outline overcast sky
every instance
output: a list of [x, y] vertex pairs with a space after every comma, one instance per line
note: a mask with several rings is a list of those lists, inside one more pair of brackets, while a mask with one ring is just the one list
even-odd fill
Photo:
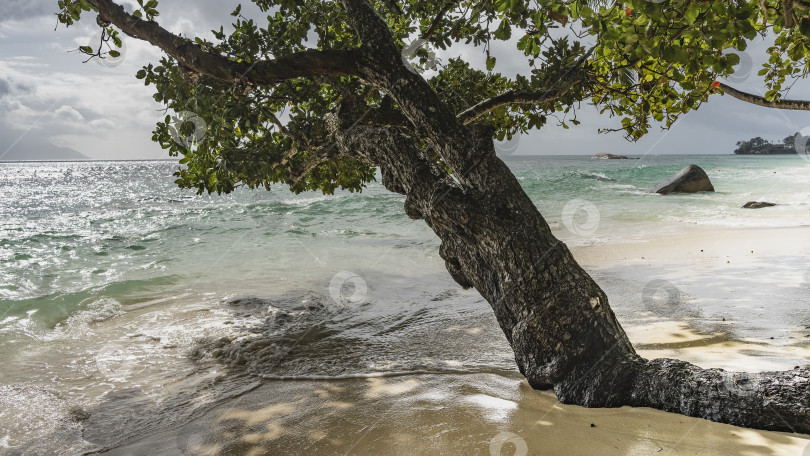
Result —
[[[90, 17], [70, 29], [56, 26], [57, 0], [0, 0], [0, 160], [70, 159], [74, 158], [117, 159], [167, 158], [167, 154], [151, 141], [151, 132], [156, 122], [163, 117], [161, 106], [152, 100], [153, 91], [134, 78], [134, 73], [146, 63], [158, 61], [160, 54], [145, 43], [125, 37], [126, 50], [118, 65], [103, 65], [92, 61], [84, 64], [81, 54], [67, 52], [90, 42], [100, 29]], [[553, 126], [517, 139], [515, 154], [591, 154], [602, 152], [630, 154], [732, 153], [736, 141], [756, 136], [776, 140], [810, 126], [810, 112], [783, 111], [757, 107], [719, 94], [698, 110], [682, 117], [670, 131], [652, 133], [637, 143], [626, 142], [620, 133], [597, 134], [598, 127], [616, 127], [618, 120], [600, 117], [593, 108], [583, 107], [579, 114], [582, 125], [566, 130]], [[229, 14], [238, 2], [207, 0], [165, 0], [160, 3], [160, 24], [177, 34], [210, 36], [208, 30], [232, 23]], [[754, 66], [743, 64], [729, 84], [754, 93], [763, 93], [761, 81], [756, 75], [766, 44], [757, 43], [748, 49]], [[513, 74], [525, 67], [525, 58], [502, 47], [498, 52], [498, 70]], [[793, 88], [789, 98], [810, 98], [810, 82], [802, 81]], [[478, 51], [462, 50], [473, 61], [483, 60]], [[256, 9], [244, 8], [243, 13], [251, 14]]]

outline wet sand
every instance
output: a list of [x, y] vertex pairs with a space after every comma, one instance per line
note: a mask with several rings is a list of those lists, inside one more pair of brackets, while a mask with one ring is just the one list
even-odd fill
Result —
[[493, 375], [425, 375], [406, 377], [363, 379], [322, 382], [270, 382], [223, 406], [212, 407], [192, 424], [171, 429], [106, 454], [125, 455], [147, 454], [162, 455], [184, 454], [201, 455], [225, 454], [242, 455], [322, 455], [461, 455], [486, 454], [521, 455], [802, 455], [810, 443], [810, 436], [750, 430], [642, 408], [590, 409], [559, 404], [552, 393], [533, 391], [524, 380]]
[[[552, 392], [533, 391], [518, 373], [481, 372], [469, 374], [422, 374], [386, 377], [315, 380], [264, 381], [247, 384], [244, 393], [228, 400], [209, 402], [201, 397], [192, 421], [167, 423], [161, 430], [139, 436], [104, 454], [124, 455], [225, 454], [241, 455], [318, 454], [330, 455], [363, 454], [386, 455], [446, 454], [563, 455], [810, 455], [810, 436], [745, 429], [643, 408], [591, 409], [559, 404]], [[646, 357], [677, 357], [703, 366], [752, 371], [789, 368], [810, 363], [810, 311], [806, 260], [810, 254], [810, 229], [696, 230], [655, 241], [578, 248], [574, 254], [606, 290], [616, 313], [640, 353]], [[87, 422], [85, 436], [104, 428], [103, 413]], [[111, 398], [96, 409], [114, 408], [116, 398]]]
[[645, 357], [671, 357], [684, 359], [701, 366], [750, 371], [779, 370], [810, 364], [810, 239], [810, 227], [769, 229], [723, 229], [695, 227], [681, 234], [638, 242], [577, 248], [574, 254], [608, 294], [610, 303], [637, 350]]

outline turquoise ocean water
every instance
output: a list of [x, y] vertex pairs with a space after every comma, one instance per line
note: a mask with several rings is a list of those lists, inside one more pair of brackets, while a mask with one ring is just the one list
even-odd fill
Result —
[[[222, 364], [239, 364], [258, 377], [333, 376], [418, 370], [469, 369], [516, 375], [511, 356], [489, 310], [474, 291], [461, 291], [449, 280], [438, 255], [436, 238], [423, 223], [406, 218], [402, 209], [403, 198], [373, 183], [361, 194], [292, 194], [280, 187], [270, 192], [239, 190], [229, 195], [199, 195], [174, 187], [172, 173], [176, 165], [169, 162], [0, 163], [0, 452], [46, 454], [59, 448], [78, 453], [104, 444], [81, 435], [71, 420], [76, 410], [93, 408], [112, 393], [135, 389], [163, 406], [158, 418], [143, 418], [142, 426], [157, 426], [168, 414], [183, 415], [189, 404], [166, 407], [166, 385], [179, 385], [172, 395], [200, 389], [180, 381]], [[585, 156], [511, 157], [506, 160], [557, 236], [572, 246], [648, 239], [696, 226], [780, 227], [810, 225], [810, 162], [796, 156], [647, 156], [637, 160], [595, 160]], [[692, 162], [706, 169], [718, 192], [661, 197], [644, 191]], [[466, 344], [432, 330], [478, 320], [486, 327], [474, 351]], [[756, 200], [778, 203], [776, 207], [755, 211], [740, 209], [743, 203]], [[211, 394], [227, 394], [227, 388], [210, 387]]]

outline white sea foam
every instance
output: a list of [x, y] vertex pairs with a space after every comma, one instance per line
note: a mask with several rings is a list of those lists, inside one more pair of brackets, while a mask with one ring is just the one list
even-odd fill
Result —
[[[423, 222], [410, 220], [403, 212], [401, 198], [372, 183], [362, 194], [314, 195], [238, 191], [228, 196], [197, 196], [173, 188], [170, 163], [127, 165], [33, 164], [0, 166], [0, 182], [7, 183], [0, 195], [0, 280], [15, 286], [0, 287], [0, 382], [25, 384], [31, 387], [59, 384], [70, 398], [91, 407], [108, 398], [125, 431], [129, 425], [115, 402], [150, 408], [138, 424], [169, 422], [201, 398], [211, 402], [238, 392], [241, 379], [320, 381], [394, 376], [480, 373], [517, 376], [513, 356], [488, 306], [474, 290], [462, 291], [449, 277], [437, 252], [438, 240]], [[810, 226], [809, 168], [786, 160], [740, 161], [735, 157], [645, 157], [642, 164], [584, 158], [517, 161], [515, 172], [556, 235], [572, 246], [622, 242], [642, 242], [683, 229], [685, 225]], [[718, 193], [662, 196], [643, 191], [692, 162], [704, 163]], [[341, 271], [351, 271], [366, 282], [368, 295], [359, 306], [336, 306], [329, 293], [330, 280]], [[573, 199], [588, 202], [599, 211], [599, 224], [587, 237], [568, 232], [562, 220], [564, 206]], [[752, 198], [780, 204], [772, 209], [742, 210], [740, 206]], [[25, 432], [0, 437], [8, 445], [17, 445]], [[16, 418], [31, 426], [38, 416]], [[44, 402], [51, 394], [41, 390]]]

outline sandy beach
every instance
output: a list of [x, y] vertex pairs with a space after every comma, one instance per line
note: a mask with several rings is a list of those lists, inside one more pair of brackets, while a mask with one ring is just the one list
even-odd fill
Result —
[[[449, 374], [419, 373], [385, 377], [244, 381], [244, 390], [227, 400], [194, 404], [195, 418], [189, 422], [166, 423], [163, 428], [131, 438], [105, 454], [124, 455], [147, 454], [295, 454], [344, 455], [352, 454], [553, 455], [810, 455], [810, 436], [746, 429], [644, 408], [592, 409], [560, 404], [552, 392], [532, 390], [518, 373], [477, 372]], [[810, 229], [695, 229], [655, 240], [577, 248], [575, 254], [608, 293], [612, 305], [637, 349], [646, 357], [676, 357], [707, 367], [754, 371], [791, 368], [810, 360], [810, 310], [806, 302], [807, 282], [802, 259], [810, 255]], [[98, 406], [85, 426], [85, 438], [108, 438], [104, 410], [118, 408], [127, 400], [134, 417], [155, 405], [146, 400], [112, 396]], [[459, 334], [459, 339], [489, 330], [474, 324], [443, 329]]]
[[693, 227], [680, 234], [640, 242], [611, 244], [575, 249], [575, 255], [607, 292], [612, 306], [637, 349], [647, 358], [664, 357], [682, 358], [701, 366], [750, 371], [782, 370], [810, 363], [810, 304], [806, 298], [810, 288], [810, 268], [806, 265], [810, 254], [810, 227], [725, 229]]

